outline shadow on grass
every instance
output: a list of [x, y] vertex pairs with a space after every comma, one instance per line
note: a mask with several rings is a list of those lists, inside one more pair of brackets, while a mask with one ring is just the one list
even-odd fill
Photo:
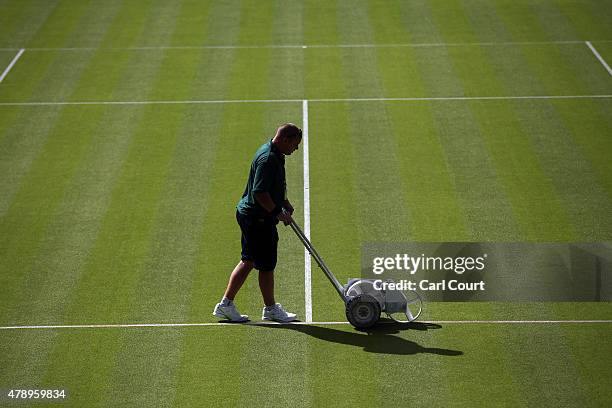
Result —
[[442, 326], [436, 324], [412, 322], [407, 324], [387, 323], [381, 323], [370, 329], [362, 331], [355, 330], [351, 331], [346, 331], [315, 325], [281, 324], [262, 324], [255, 323], [248, 326], [262, 327], [277, 330], [291, 330], [300, 332], [325, 341], [360, 347], [367, 352], [382, 354], [403, 355], [409, 355], [421, 353], [426, 353], [447, 356], [458, 356], [463, 355], [463, 351], [438, 348], [432, 348], [424, 347], [415, 342], [393, 335], [405, 330], [417, 330], [424, 331], [442, 328]]

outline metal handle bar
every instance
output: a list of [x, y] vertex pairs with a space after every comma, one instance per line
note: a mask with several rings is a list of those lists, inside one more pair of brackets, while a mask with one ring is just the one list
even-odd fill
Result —
[[339, 282], [334, 275], [329, 269], [310, 241], [305, 235], [301, 229], [292, 218], [290, 225], [293, 230], [304, 245], [313, 258], [314, 258], [318, 265], [325, 274], [332, 284], [343, 301], [345, 301], [344, 288]]

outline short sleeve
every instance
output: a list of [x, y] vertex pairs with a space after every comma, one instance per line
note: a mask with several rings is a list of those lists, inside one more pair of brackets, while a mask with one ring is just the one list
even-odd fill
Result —
[[255, 174], [252, 192], [254, 193], [261, 192], [270, 192], [272, 188], [274, 181], [275, 166], [273, 160], [268, 158], [265, 160], [263, 160], [257, 163], [255, 171]]

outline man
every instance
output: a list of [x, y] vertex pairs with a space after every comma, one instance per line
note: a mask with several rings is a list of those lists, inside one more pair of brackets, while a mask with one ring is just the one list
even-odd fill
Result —
[[262, 315], [262, 320], [272, 320], [280, 322], [289, 322], [296, 319], [296, 314], [286, 312], [274, 297], [274, 269], [276, 265], [278, 236], [276, 225], [280, 220], [286, 225], [291, 224], [293, 208], [286, 195], [285, 160], [284, 155], [290, 155], [297, 150], [302, 138], [302, 130], [293, 124], [287, 122], [278, 128], [273, 139], [261, 146], [257, 151], [251, 165], [247, 185], [240, 201], [237, 206], [236, 218], [241, 230], [241, 259], [232, 272], [223, 298], [214, 308], [213, 315], [219, 318], [237, 322], [244, 322], [248, 320], [248, 316], [239, 313], [234, 303], [234, 298], [253, 268], [259, 270], [259, 284], [265, 305]]

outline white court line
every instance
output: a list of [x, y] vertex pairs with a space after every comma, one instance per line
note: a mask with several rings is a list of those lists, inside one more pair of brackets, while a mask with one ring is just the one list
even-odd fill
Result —
[[[430, 97], [364, 98], [327, 98], [309, 99], [308, 102], [365, 102], [388, 101], [459, 101], [482, 100], [526, 100], [549, 99], [593, 99], [612, 98], [612, 94], [596, 94], [592, 95], [550, 95], [504, 96], [472, 96]], [[304, 99], [254, 99], [252, 100], [170, 100], [148, 101], [89, 101], [55, 102], [51, 101], [45, 102], [41, 101], [37, 102], [1, 102], [0, 106], [43, 106], [66, 105], [150, 105], [195, 104], [219, 104], [242, 103], [303, 103]]]
[[586, 44], [590, 49], [603, 66], [604, 66], [610, 75], [612, 76], [612, 70], [610, 67], [597, 51], [592, 45], [589, 41], [585, 41]]
[[[125, 324], [86, 324], [64, 325], [30, 325], [0, 326], [0, 330], [42, 329], [67, 329], [90, 328], [98, 329], [105, 328], [136, 328], [159, 327], [212, 327], [235, 326], [251, 326], [274, 325], [305, 325], [309, 326], [340, 325], [348, 325], [349, 323], [345, 321], [329, 321], [327, 322], [296, 322], [283, 324], [274, 322], [223, 323], [225, 322], [207, 323], [147, 323]], [[428, 324], [498, 324], [502, 325], [509, 324], [611, 324], [612, 320], [432, 320], [430, 321], [419, 321], [415, 323]]]
[[23, 49], [20, 49], [16, 56], [13, 59], [8, 66], [4, 71], [0, 77], [0, 83], [1, 83], [15, 64], [17, 61], [21, 56], [24, 53], [25, 49], [21, 48]]
[[[304, 163], [303, 164], [304, 192], [304, 234], [310, 241], [310, 205], [309, 182], [309, 154], [308, 131], [308, 101], [304, 99], [303, 104], [303, 139], [302, 137]], [[312, 305], [311, 272], [311, 258], [310, 254], [306, 248], [304, 248], [305, 260], [305, 315], [306, 323], [312, 323]]]
[[[91, 51], [106, 50], [110, 51], [121, 50], [187, 50], [210, 49], [283, 49], [338, 48], [391, 48], [414, 47], [448, 47], [475, 46], [498, 46], [531, 45], [566, 44], [583, 44], [585, 40], [569, 40], [567, 41], [548, 41], [496, 42], [492, 41], [488, 42], [463, 42], [445, 43], [441, 42], [431, 43], [397, 43], [375, 44], [368, 43], [358, 44], [279, 44], [257, 45], [222, 45], [180, 46], [151, 46], [129, 47], [110, 47], [106, 48], [92, 47], [48, 47], [28, 48], [28, 50], [35, 51]], [[16, 48], [0, 48], [0, 51], [10, 51], [17, 50]], [[597, 42], [607, 43], [612, 41], [612, 40], [597, 40]]]

